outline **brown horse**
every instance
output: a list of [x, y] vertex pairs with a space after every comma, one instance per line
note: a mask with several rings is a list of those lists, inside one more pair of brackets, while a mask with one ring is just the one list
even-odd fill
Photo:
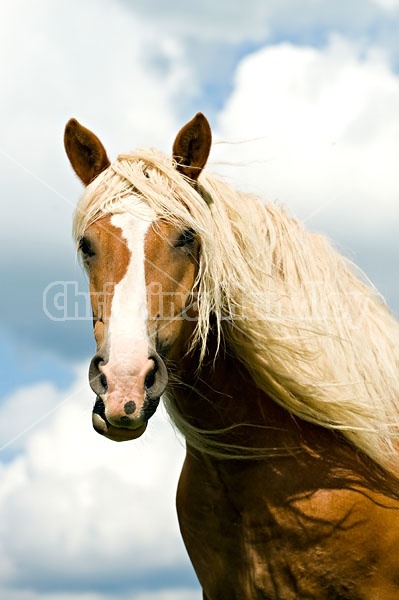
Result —
[[114, 441], [130, 440], [142, 435], [162, 395], [172, 419], [186, 438], [187, 453], [178, 488], [177, 507], [182, 536], [207, 600], [397, 600], [399, 596], [399, 463], [398, 440], [399, 390], [399, 327], [381, 300], [354, 269], [323, 237], [308, 232], [279, 208], [242, 193], [203, 171], [211, 146], [211, 130], [205, 117], [200, 113], [176, 135], [172, 160], [151, 149], [124, 154], [111, 164], [99, 139], [72, 118], [65, 129], [65, 147], [73, 168], [87, 188], [76, 212], [74, 227], [78, 247], [89, 276], [97, 353], [91, 362], [89, 379], [97, 398], [92, 415], [95, 430]]

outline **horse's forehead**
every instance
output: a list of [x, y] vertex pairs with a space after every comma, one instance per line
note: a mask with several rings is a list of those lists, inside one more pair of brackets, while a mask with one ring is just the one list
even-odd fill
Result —
[[105, 279], [109, 282], [117, 283], [122, 280], [129, 268], [138, 267], [138, 262], [143, 262], [145, 271], [152, 265], [154, 260], [163, 264], [163, 256], [162, 247], [174, 226], [165, 220], [157, 218], [149, 213], [139, 216], [128, 213], [106, 214], [89, 226], [84, 234], [94, 242], [94, 251], [98, 247], [101, 257], [97, 267], [96, 279], [100, 283]]
[[99, 218], [87, 227], [84, 235], [90, 237], [94, 235], [95, 237], [102, 246], [107, 245], [124, 242], [122, 232], [119, 227], [115, 226], [112, 222], [112, 214], [105, 214]]
[[147, 229], [155, 218], [150, 210], [146, 210], [142, 215], [137, 215], [126, 213], [105, 214], [88, 226], [84, 234], [87, 237], [95, 239], [97, 244], [101, 247], [102, 251], [109, 248], [114, 252], [120, 248], [130, 249], [137, 239], [144, 237], [139, 234]]

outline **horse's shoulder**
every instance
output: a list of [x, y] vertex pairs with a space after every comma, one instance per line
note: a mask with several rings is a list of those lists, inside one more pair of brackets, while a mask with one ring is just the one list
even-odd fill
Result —
[[301, 513], [321, 523], [328, 523], [335, 524], [335, 530], [344, 532], [349, 528], [360, 535], [368, 536], [378, 532], [379, 540], [385, 539], [387, 544], [393, 538], [399, 541], [399, 500], [388, 497], [380, 492], [359, 487], [344, 489], [320, 489], [308, 495], [304, 495], [293, 501], [292, 505]]

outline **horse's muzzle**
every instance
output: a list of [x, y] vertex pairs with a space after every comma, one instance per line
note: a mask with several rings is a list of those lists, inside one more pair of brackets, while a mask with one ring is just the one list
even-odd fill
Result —
[[162, 359], [154, 352], [149, 358], [144, 360], [142, 366], [136, 375], [126, 375], [111, 368], [99, 355], [95, 356], [91, 362], [89, 374], [90, 384], [97, 397], [93, 410], [92, 420], [94, 429], [99, 433], [115, 441], [123, 441], [137, 438], [144, 433], [148, 421], [155, 412], [159, 404], [160, 398], [166, 387], [168, 377], [166, 367]]
[[97, 396], [92, 413], [92, 420], [93, 426], [96, 432], [114, 441], [127, 441], [136, 439], [142, 435], [146, 429], [147, 425], [147, 422], [141, 423], [135, 428], [121, 427], [117, 427], [109, 423], [105, 415], [105, 406], [103, 400]]

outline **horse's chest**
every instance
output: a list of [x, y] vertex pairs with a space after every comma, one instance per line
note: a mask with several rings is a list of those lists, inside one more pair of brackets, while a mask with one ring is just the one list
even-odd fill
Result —
[[[362, 513], [354, 516], [350, 510], [343, 520], [321, 518], [321, 514], [303, 511], [300, 504], [281, 507], [270, 504], [263, 494], [250, 494], [251, 482], [242, 479], [235, 485], [215, 471], [211, 472], [197, 459], [189, 459], [184, 466], [179, 486], [177, 503], [181, 530], [189, 555], [208, 600], [364, 600], [378, 597], [382, 600], [393, 600], [399, 597], [399, 559], [394, 559], [393, 568], [381, 569], [381, 559], [384, 549], [364, 528], [356, 539], [356, 529], [364, 521]], [[396, 584], [381, 572], [397, 572]], [[398, 531], [398, 517], [394, 524]]]
[[[189, 555], [208, 600], [298, 600], [298, 587], [292, 581], [296, 578], [290, 567], [290, 558], [279, 533], [273, 526], [274, 520], [265, 502], [251, 501], [243, 503], [247, 505], [243, 511], [241, 499], [247, 493], [238, 487], [234, 490], [225, 485], [225, 481], [216, 474], [203, 471], [200, 463], [195, 464], [195, 458], [193, 463], [190, 459], [184, 466], [178, 489], [177, 504], [181, 532]], [[322, 595], [314, 595], [315, 600], [323, 600]], [[235, 498], [231, 495], [238, 494], [241, 498]]]

